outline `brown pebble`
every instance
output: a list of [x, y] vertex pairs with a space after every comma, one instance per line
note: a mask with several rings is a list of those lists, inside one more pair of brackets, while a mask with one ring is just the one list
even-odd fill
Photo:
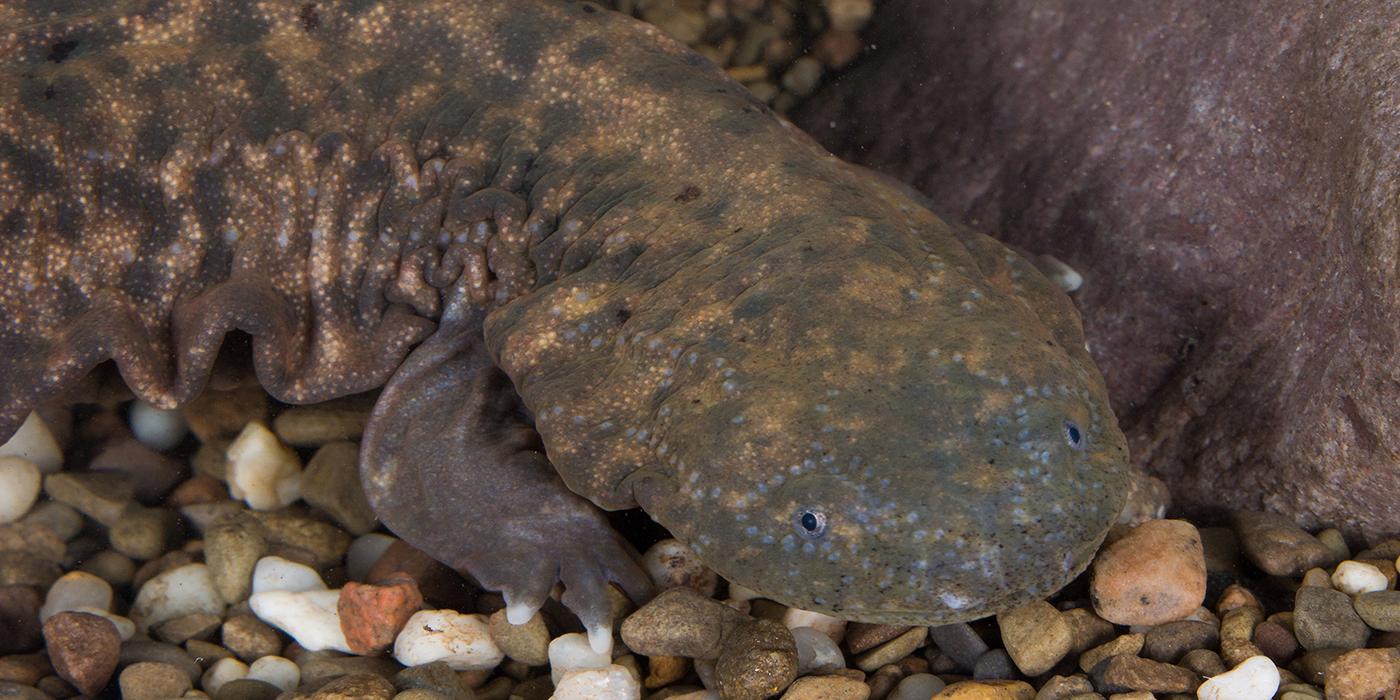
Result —
[[1319, 540], [1298, 526], [1291, 520], [1280, 515], [1266, 512], [1234, 511], [1231, 515], [1232, 524], [1237, 534], [1246, 557], [1260, 569], [1273, 576], [1295, 576], [1312, 567], [1325, 567], [1337, 562], [1331, 551]]
[[1122, 538], [1100, 551], [1094, 562], [1090, 593], [1095, 611], [1103, 618], [1117, 624], [1138, 625], [1156, 625], [1181, 619], [1192, 613], [1202, 603], [1205, 594], [1206, 572], [1199, 534], [1191, 524], [1178, 520], [1152, 520], [1139, 525]]
[[1231, 584], [1222, 592], [1215, 609], [1216, 614], [1223, 618], [1230, 610], [1241, 607], [1250, 607], [1262, 610], [1262, 606], [1254, 593], [1248, 589], [1238, 584]]
[[1209, 677], [1225, 673], [1228, 669], [1217, 652], [1207, 649], [1198, 649], [1187, 652], [1177, 664], [1204, 677]]
[[1300, 647], [1295, 637], [1289, 630], [1279, 623], [1265, 620], [1254, 627], [1253, 642], [1265, 656], [1269, 657], [1278, 667], [1285, 667], [1298, 652]]
[[780, 623], [772, 620], [755, 620], [738, 625], [725, 641], [714, 668], [722, 700], [759, 700], [779, 693], [796, 678], [797, 656], [795, 642], [790, 631]]
[[163, 622], [155, 627], [155, 636], [163, 641], [175, 644], [181, 644], [191, 639], [208, 640], [219, 629], [223, 619], [218, 615], [206, 612], [197, 612], [170, 619]]
[[[489, 618], [489, 629], [491, 636], [506, 656], [529, 666], [543, 666], [548, 664], [548, 645], [551, 640], [547, 626], [542, 616], [538, 614], [522, 625], [513, 625], [508, 621], [505, 608], [492, 612]], [[659, 656], [655, 658], [669, 658]]]
[[1156, 661], [1175, 663], [1189, 650], [1204, 648], [1215, 648], [1219, 642], [1219, 631], [1215, 624], [1193, 620], [1183, 620], [1153, 627], [1145, 635], [1142, 656]]
[[847, 653], [854, 655], [864, 652], [899, 636], [909, 630], [910, 626], [863, 623], [855, 622], [848, 625], [844, 641]]
[[307, 406], [297, 406], [281, 411], [273, 421], [273, 430], [282, 442], [297, 447], [316, 447], [338, 441], [359, 440], [373, 405], [360, 396], [336, 399]]
[[867, 700], [871, 695], [869, 686], [858, 680], [832, 675], [825, 676], [808, 676], [795, 680], [780, 697], [784, 700]]
[[332, 442], [319, 448], [307, 464], [302, 476], [300, 487], [303, 499], [314, 507], [328, 514], [350, 533], [360, 535], [371, 532], [378, 522], [369, 505], [358, 476], [359, 447], [355, 442]]
[[1242, 606], [1226, 612], [1222, 619], [1220, 631], [1220, 649], [1222, 658], [1227, 665], [1232, 668], [1250, 657], [1263, 654], [1253, 642], [1253, 630], [1262, 620], [1262, 611], [1259, 607]]
[[178, 509], [188, 505], [220, 502], [229, 499], [228, 490], [221, 481], [205, 474], [196, 474], [180, 483], [166, 498], [165, 504], [169, 507]]
[[906, 675], [900, 667], [892, 663], [879, 668], [864, 681], [868, 691], [868, 697], [872, 700], [883, 700]]
[[1145, 634], [1137, 633], [1130, 633], [1118, 637], [1097, 647], [1087, 650], [1080, 655], [1078, 661], [1079, 668], [1086, 673], [1090, 672], [1096, 666], [1105, 659], [1120, 655], [1137, 655], [1142, 650], [1145, 638]]
[[1347, 651], [1342, 649], [1320, 649], [1306, 652], [1294, 660], [1288, 669], [1298, 675], [1302, 681], [1315, 685], [1323, 685], [1327, 667], [1335, 660]]
[[123, 700], [162, 700], [181, 696], [193, 686], [190, 677], [175, 666], [159, 662], [138, 662], [123, 669], [118, 679]]
[[1116, 629], [1114, 625], [1100, 617], [1088, 608], [1074, 608], [1061, 613], [1070, 626], [1073, 638], [1070, 653], [1077, 654], [1113, 639], [1116, 635]]
[[1184, 693], [1193, 692], [1203, 679], [1190, 670], [1182, 667], [1129, 655], [1120, 655], [1111, 657], [1097, 665], [1091, 673], [1097, 688], [1119, 692], [1135, 690], [1144, 690], [1156, 693]]
[[157, 452], [134, 438], [127, 438], [104, 447], [89, 465], [88, 469], [97, 472], [106, 472], [123, 474], [131, 480], [134, 498], [147, 505], [156, 505], [169, 493], [185, 474], [186, 466], [182, 461]]
[[221, 632], [221, 641], [226, 648], [240, 659], [249, 663], [263, 656], [279, 654], [284, 645], [282, 638], [275, 629], [250, 614], [231, 615], [223, 624]]
[[885, 665], [894, 663], [914, 652], [918, 648], [924, 644], [928, 636], [928, 628], [923, 626], [908, 629], [898, 636], [876, 647], [855, 656], [851, 663], [855, 666], [868, 674]]
[[45, 676], [52, 672], [51, 665], [44, 655], [37, 654], [19, 654], [0, 657], [0, 682], [16, 683], [28, 686], [32, 686]]
[[1293, 633], [1304, 648], [1311, 650], [1326, 648], [1350, 649], [1364, 647], [1370, 633], [1369, 629], [1354, 610], [1350, 596], [1340, 591], [1315, 587], [1300, 587], [1295, 595], [1294, 606], [1295, 623]]
[[1070, 651], [1073, 641], [1073, 629], [1061, 612], [1048, 602], [1034, 601], [1000, 614], [996, 618], [1005, 649], [1018, 669], [1027, 676], [1037, 676], [1049, 670]]
[[843, 68], [858, 56], [863, 46], [861, 38], [853, 32], [834, 29], [830, 29], [819, 36], [813, 43], [810, 49], [814, 57], [827, 67], [832, 70]]
[[191, 431], [202, 442], [208, 442], [215, 438], [226, 438], [238, 434], [248, 422], [257, 421], [265, 422], [268, 414], [268, 395], [258, 384], [249, 384], [229, 390], [206, 389], [179, 410]]
[[1360, 649], [1346, 652], [1327, 665], [1325, 673], [1325, 690], [1327, 700], [1370, 700], [1383, 697], [1393, 697], [1400, 682], [1400, 650], [1392, 649]]
[[689, 672], [690, 666], [689, 660], [682, 657], [672, 656], [654, 656], [648, 658], [648, 668], [649, 672], [643, 683], [645, 688], [649, 690], [656, 690], [672, 684], [680, 680]]
[[352, 674], [333, 679], [308, 696], [308, 700], [390, 700], [395, 694], [395, 687], [385, 678], [371, 674]]
[[932, 700], [1033, 700], [1036, 694], [1035, 689], [1023, 681], [959, 681], [948, 686], [934, 696]]

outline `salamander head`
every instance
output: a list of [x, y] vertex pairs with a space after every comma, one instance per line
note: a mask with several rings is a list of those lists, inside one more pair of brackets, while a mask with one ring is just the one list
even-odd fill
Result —
[[849, 619], [896, 624], [937, 624], [983, 617], [1053, 593], [1083, 570], [1122, 507], [1127, 489], [1126, 445], [1112, 415], [1101, 378], [1082, 348], [1082, 339], [1055, 333], [1029, 306], [982, 291], [972, 312], [954, 299], [907, 300], [896, 313], [844, 313], [839, 299], [809, 288], [804, 303], [769, 306], [762, 324], [739, 323], [708, 341], [705, 376], [668, 401], [677, 414], [663, 438], [672, 447], [674, 468], [661, 485], [638, 490], [642, 505], [724, 576], [780, 602]]

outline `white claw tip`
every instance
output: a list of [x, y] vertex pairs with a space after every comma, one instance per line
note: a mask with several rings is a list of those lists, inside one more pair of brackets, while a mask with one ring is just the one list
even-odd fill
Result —
[[513, 603], [506, 606], [506, 617], [508, 622], [512, 625], [522, 625], [527, 623], [536, 614], [537, 609], [527, 604], [521, 603]]
[[613, 640], [611, 626], [589, 626], [587, 629], [587, 635], [589, 640], [590, 646], [594, 652], [603, 655], [611, 655]]

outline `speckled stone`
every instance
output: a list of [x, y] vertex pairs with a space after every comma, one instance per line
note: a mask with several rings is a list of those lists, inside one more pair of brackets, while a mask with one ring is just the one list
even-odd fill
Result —
[[109, 681], [117, 667], [121, 644], [119, 632], [113, 623], [100, 616], [79, 612], [60, 612], [48, 618], [43, 627], [47, 653], [56, 673], [86, 695], [96, 695]]
[[1033, 687], [1022, 681], [961, 681], [947, 686], [937, 694], [933, 696], [933, 700], [1033, 700], [1036, 694]]
[[1131, 655], [1117, 655], [1109, 658], [1095, 666], [1091, 673], [1095, 687], [1113, 692], [1143, 690], [1155, 693], [1190, 693], [1204, 680], [1188, 669]]
[[1385, 631], [1400, 631], [1400, 591], [1391, 590], [1363, 593], [1353, 599], [1353, 605], [1356, 612], [1367, 625], [1373, 629]]
[[1383, 697], [1393, 697], [1400, 680], [1400, 650], [1389, 648], [1385, 649], [1359, 649], [1346, 652], [1327, 665], [1325, 673], [1325, 691], [1328, 700], [1370, 700]]
[[305, 698], [309, 700], [390, 700], [395, 694], [394, 686], [387, 680], [377, 675], [365, 674], [353, 674], [331, 680], [313, 693], [305, 695], [297, 694], [292, 698]]
[[867, 700], [871, 694], [870, 686], [858, 680], [841, 676], [828, 675], [826, 676], [810, 676], [799, 678], [790, 685], [780, 698], [784, 700]]
[[162, 508], [137, 508], [129, 510], [118, 519], [109, 530], [108, 535], [113, 549], [135, 560], [142, 561], [153, 559], [158, 557], [167, 550], [169, 541], [177, 525], [175, 515], [172, 511]]
[[279, 511], [250, 511], [250, 515], [265, 527], [269, 543], [300, 549], [313, 556], [312, 565], [317, 568], [329, 567], [339, 564], [344, 556], [351, 540], [350, 536], [333, 525], [310, 517], [283, 510]]
[[283, 639], [274, 628], [250, 614], [231, 615], [223, 624], [221, 631], [221, 641], [224, 647], [242, 660], [249, 663], [264, 656], [275, 655], [280, 653], [284, 645]]
[[1070, 651], [1073, 641], [1073, 630], [1060, 611], [1046, 601], [1036, 601], [999, 614], [996, 619], [1005, 648], [1018, 669], [1027, 676], [1037, 676], [1049, 670]]
[[268, 552], [265, 530], [256, 520], [248, 516], [237, 515], [221, 519], [208, 529], [205, 535], [205, 557], [214, 585], [220, 596], [227, 603], [236, 603], [246, 599], [251, 592], [252, 573], [259, 559]]
[[848, 624], [844, 642], [848, 653], [854, 655], [860, 654], [897, 637], [909, 630], [910, 626], [861, 623], [857, 622]]
[[1349, 649], [1364, 647], [1369, 634], [1369, 629], [1353, 608], [1350, 596], [1339, 591], [1317, 587], [1300, 587], [1295, 595], [1294, 608], [1295, 621], [1294, 632], [1300, 644], [1308, 650], [1328, 648]]
[[1110, 641], [1081, 653], [1078, 662], [1079, 668], [1087, 674], [1099, 663], [1105, 659], [1119, 655], [1137, 655], [1143, 648], [1145, 635], [1138, 633], [1130, 633], [1118, 637]]
[[657, 690], [678, 682], [690, 671], [691, 665], [689, 660], [682, 657], [668, 656], [648, 657], [648, 674], [643, 680], [643, 687], [648, 690]]
[[179, 669], [174, 666], [158, 662], [139, 662], [126, 667], [118, 677], [123, 700], [164, 700], [181, 696], [192, 687], [192, 680]]
[[511, 625], [507, 619], [506, 612], [503, 608], [491, 614], [488, 621], [489, 629], [492, 637], [506, 656], [529, 666], [542, 666], [548, 664], [548, 647], [551, 638], [543, 617], [537, 613], [528, 621], [521, 625]]
[[748, 620], [747, 616], [715, 600], [705, 597], [689, 588], [679, 587], [664, 591], [623, 621], [620, 631], [623, 641], [634, 652], [649, 656], [666, 655], [702, 659], [717, 659], [725, 639], [740, 625]]
[[750, 621], [739, 625], [725, 641], [715, 666], [715, 672], [722, 700], [759, 700], [779, 693], [795, 679], [798, 659], [795, 643], [789, 630], [777, 621], [763, 619]]

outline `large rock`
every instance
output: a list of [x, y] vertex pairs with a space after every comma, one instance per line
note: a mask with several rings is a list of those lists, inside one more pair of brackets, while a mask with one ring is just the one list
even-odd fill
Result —
[[1287, 513], [1308, 526], [1331, 523], [1370, 540], [1399, 532], [1400, 450], [1400, 198], [1400, 83], [1393, 78], [1400, 61], [1400, 4], [1290, 0], [1262, 4], [1185, 0], [1123, 4], [1049, 0], [890, 0], [882, 4], [867, 42], [879, 48], [804, 108], [797, 122], [838, 153], [900, 177], [928, 194], [937, 210], [1034, 252], [1053, 254], [1085, 275], [1078, 299], [1093, 355], [1103, 370], [1136, 459], [1169, 482], [1178, 503], [1194, 510], [1220, 506]]

